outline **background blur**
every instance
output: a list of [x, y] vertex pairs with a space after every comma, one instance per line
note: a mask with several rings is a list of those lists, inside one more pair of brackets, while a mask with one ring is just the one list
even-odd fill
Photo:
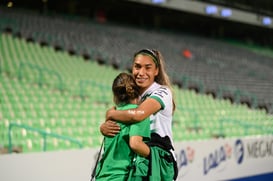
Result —
[[2, 152], [38, 152], [52, 150], [72, 149], [86, 147], [99, 147], [102, 137], [98, 129], [104, 118], [105, 110], [113, 105], [110, 85], [113, 79], [120, 71], [130, 71], [133, 52], [143, 48], [155, 48], [162, 52], [166, 60], [168, 72], [174, 84], [174, 93], [177, 105], [173, 126], [175, 141], [215, 139], [221, 137], [240, 137], [272, 134], [273, 120], [273, 49], [273, 2], [269, 0], [250, 1], [242, 0], [134, 0], [102, 0], [98, 1], [76, 0], [35, 0], [15, 1], [0, 1], [0, 27], [1, 31], [0, 46], [1, 73], [0, 144]]
[[[92, 0], [55, 0], [43, 0], [37, 1], [33, 0], [19, 1], [2, 1], [2, 5], [6, 5], [16, 7], [21, 7], [35, 10], [43, 14], [49, 14], [60, 13], [81, 16], [92, 19], [100, 19], [100, 21], [104, 21], [124, 23], [147, 28], [154, 28], [160, 30], [165, 29], [190, 33], [217, 38], [230, 38], [239, 40], [250, 43], [257, 43], [265, 46], [269, 46], [273, 44], [272, 35], [272, 27], [273, 5], [272, 1], [268, 0], [251, 1], [243, 0], [192, 0], [187, 2], [196, 3], [190, 6], [196, 6], [200, 3], [204, 3], [207, 5], [219, 6], [216, 14], [212, 13], [206, 16], [205, 9], [198, 10], [201, 12], [194, 11], [194, 7], [186, 9], [183, 7], [187, 1], [167, 0], [102, 0], [98, 1]], [[223, 18], [218, 18], [222, 7], [235, 11], [240, 10], [255, 15], [255, 17], [260, 24], [246, 23], [248, 20], [247, 16], [243, 22], [238, 20], [233, 20], [231, 21], [229, 17]], [[265, 17], [269, 17], [270, 25], [263, 25], [262, 18]], [[182, 5], [173, 7], [168, 4], [177, 3]], [[236, 13], [231, 15], [236, 17]]]

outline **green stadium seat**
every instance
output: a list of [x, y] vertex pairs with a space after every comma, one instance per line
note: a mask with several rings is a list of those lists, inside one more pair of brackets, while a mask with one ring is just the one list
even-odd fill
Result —
[[[36, 44], [27, 43], [23, 40], [13, 38], [9, 35], [2, 34], [0, 40], [0, 44], [5, 46], [0, 46], [0, 56], [3, 61], [4, 68], [1, 77], [1, 98], [0, 111], [1, 115], [0, 124], [0, 141], [7, 145], [7, 124], [17, 119], [19, 123], [77, 139], [83, 142], [84, 147], [98, 147], [101, 143], [103, 137], [99, 131], [100, 124], [105, 121], [105, 111], [114, 104], [112, 100], [111, 86], [113, 79], [120, 71], [114, 69], [108, 66], [102, 66], [93, 61], [86, 61], [82, 58], [78, 56], [71, 56], [64, 52], [57, 52], [51, 47], [41, 47]], [[202, 95], [192, 91], [174, 87], [175, 97], [177, 108], [173, 118], [173, 133], [175, 141], [197, 140], [210, 139], [214, 136], [222, 133], [227, 137], [255, 135], [271, 134], [261, 128], [265, 127], [273, 127], [273, 116], [267, 114], [263, 111], [251, 110], [246, 106], [232, 104], [228, 101], [214, 99], [210, 96]], [[42, 151], [42, 145], [41, 136], [23, 129], [13, 128], [12, 134], [15, 144], [22, 145], [25, 152]], [[46, 75], [42, 80], [42, 86], [37, 85], [38, 73], [29, 67], [24, 69], [22, 81], [18, 77], [18, 68], [21, 62], [32, 64], [48, 70], [56, 71], [60, 76], [63, 82], [64, 92], [57, 89], [57, 80], [50, 75]], [[48, 150], [54, 150], [78, 148], [78, 145], [53, 138], [48, 138]], [[84, 95], [84, 100], [81, 96], [80, 87], [80, 82], [87, 80], [88, 84], [85, 88]], [[250, 128], [246, 131], [245, 125], [259, 125], [259, 128]], [[220, 121], [223, 119], [232, 120], [232, 122], [225, 122], [222, 130]]]

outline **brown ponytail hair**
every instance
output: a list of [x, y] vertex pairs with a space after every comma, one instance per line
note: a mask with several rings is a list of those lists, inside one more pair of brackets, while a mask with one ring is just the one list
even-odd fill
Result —
[[112, 86], [112, 90], [114, 98], [115, 105], [126, 104], [130, 103], [131, 100], [136, 99], [139, 97], [140, 93], [138, 86], [137, 86], [133, 77], [133, 76], [127, 73], [120, 73], [114, 80]]

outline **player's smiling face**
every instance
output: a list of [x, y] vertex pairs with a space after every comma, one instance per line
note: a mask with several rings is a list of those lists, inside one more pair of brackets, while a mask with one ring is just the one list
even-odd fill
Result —
[[140, 54], [135, 57], [132, 69], [132, 73], [135, 79], [136, 83], [140, 88], [142, 93], [154, 82], [155, 78], [158, 74], [158, 69], [152, 58], [149, 56]]

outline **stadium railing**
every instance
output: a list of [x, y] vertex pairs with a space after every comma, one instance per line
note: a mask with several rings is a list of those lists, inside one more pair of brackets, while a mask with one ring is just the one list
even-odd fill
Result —
[[45, 130], [40, 129], [28, 126], [29, 125], [19, 124], [14, 122], [10, 122], [12, 123], [9, 123], [8, 132], [8, 137], [9, 141], [8, 148], [10, 154], [12, 151], [13, 142], [12, 141], [12, 129], [15, 127], [22, 128], [20, 129], [25, 129], [28, 131], [37, 132], [42, 136], [43, 140], [43, 151], [47, 151], [47, 137], [54, 137], [58, 139], [65, 140], [69, 140], [67, 141], [77, 144], [81, 149], [83, 146], [83, 144], [78, 140], [74, 138], [57, 134], [55, 133], [48, 132]]

